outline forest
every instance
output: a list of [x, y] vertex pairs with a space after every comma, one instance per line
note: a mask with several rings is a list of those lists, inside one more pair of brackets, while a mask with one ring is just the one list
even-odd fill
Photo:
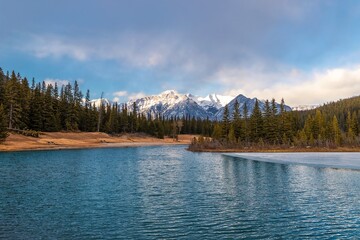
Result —
[[124, 104], [121, 105], [117, 103], [110, 105], [103, 104], [99, 107], [95, 107], [95, 104], [90, 102], [90, 91], [87, 90], [84, 97], [76, 80], [73, 85], [69, 83], [60, 87], [55, 82], [55, 85], [37, 82], [33, 78], [30, 84], [27, 78], [13, 72], [4, 74], [0, 67], [0, 141], [4, 141], [8, 135], [9, 131], [36, 137], [41, 132], [69, 131], [74, 132], [80, 131], [89, 132], [101, 131], [111, 134], [131, 133], [142, 132], [160, 138], [167, 136], [175, 137], [180, 133], [202, 134], [206, 136], [211, 136], [213, 125], [209, 120], [204, 120], [187, 117], [180, 119], [165, 119], [160, 116], [153, 118], [138, 113], [136, 105], [128, 106]]
[[262, 112], [257, 101], [252, 113], [248, 113], [246, 105], [244, 105], [243, 116], [240, 115], [239, 107], [235, 107], [234, 112], [230, 114], [226, 106], [222, 121], [215, 124], [211, 138], [204, 136], [194, 139], [189, 149], [195, 151], [199, 151], [215, 149], [267, 149], [280, 148], [305, 148], [316, 147], [321, 148], [354, 147], [358, 147], [360, 143], [359, 131], [360, 103], [360, 96], [359, 96], [328, 103], [313, 110], [284, 112], [284, 100], [281, 101], [280, 109], [276, 108], [275, 100], [269, 101], [265, 100], [265, 110]]
[[340, 146], [358, 146], [360, 142], [359, 134], [360, 106], [360, 97], [354, 97], [325, 104], [313, 110], [288, 112], [284, 110], [285, 102], [281, 100], [280, 109], [276, 107], [275, 99], [265, 101], [265, 110], [261, 110], [257, 101], [252, 112], [248, 111], [245, 103], [241, 112], [238, 102], [233, 113], [229, 111], [226, 105], [222, 121], [214, 121], [198, 119], [188, 116], [181, 118], [164, 119], [161, 115], [154, 118], [138, 113], [137, 105], [128, 106], [124, 104], [114, 103], [110, 105], [102, 104], [98, 107], [91, 103], [89, 89], [84, 95], [80, 89], [77, 81], [61, 86], [37, 82], [33, 78], [30, 84], [27, 78], [13, 72], [5, 74], [0, 67], [0, 141], [4, 141], [10, 132], [16, 132], [22, 134], [36, 137], [42, 132], [68, 131], [73, 132], [81, 131], [86, 132], [100, 131], [115, 135], [125, 133], [131, 133], [142, 132], [160, 138], [167, 136], [176, 138], [177, 134], [196, 134], [201, 136], [194, 139], [189, 149], [195, 150], [227, 148], [234, 148], [238, 149], [253, 147], [270, 148], [274, 146], [291, 147], [307, 147], [311, 146], [333, 148]]

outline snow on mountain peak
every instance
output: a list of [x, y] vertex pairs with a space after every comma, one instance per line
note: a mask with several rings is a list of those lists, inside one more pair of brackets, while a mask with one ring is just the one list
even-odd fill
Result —
[[[177, 117], [181, 118], [187, 116], [204, 119], [208, 118], [221, 120], [225, 106], [228, 105], [230, 111], [233, 111], [235, 99], [238, 101], [240, 108], [242, 108], [244, 103], [246, 103], [250, 113], [252, 111], [256, 98], [251, 99], [241, 94], [234, 98], [230, 96], [226, 96], [213, 93], [203, 97], [197, 96], [189, 93], [185, 94], [179, 93], [175, 90], [166, 90], [157, 95], [153, 95], [131, 100], [127, 102], [127, 106], [131, 106], [135, 102], [138, 108], [138, 112], [148, 117], [156, 118], [160, 115], [166, 118]], [[100, 106], [101, 100], [99, 99], [95, 99], [90, 102], [98, 107]], [[106, 99], [102, 99], [102, 103], [105, 105], [112, 103]], [[264, 106], [264, 102], [260, 101], [259, 104], [262, 110]], [[290, 107], [286, 106], [286, 111], [291, 111]]]
[[173, 94], [171, 95], [176, 95], [179, 93], [175, 90], [167, 90], [162, 92], [158, 95], [166, 95]]

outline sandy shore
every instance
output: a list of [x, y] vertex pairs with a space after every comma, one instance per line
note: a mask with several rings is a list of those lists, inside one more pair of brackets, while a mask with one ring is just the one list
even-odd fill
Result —
[[0, 151], [13, 151], [36, 150], [54, 150], [69, 149], [90, 148], [113, 147], [129, 147], [142, 146], [165, 145], [169, 145], [190, 144], [193, 135], [179, 135], [179, 140], [175, 141], [171, 138], [159, 139], [141, 134], [127, 134], [119, 136], [112, 136], [105, 133], [89, 132], [72, 133], [60, 132], [55, 132], [53, 133], [41, 133], [39, 138], [29, 137], [17, 134], [12, 134], [6, 139], [5, 143], [0, 144]]

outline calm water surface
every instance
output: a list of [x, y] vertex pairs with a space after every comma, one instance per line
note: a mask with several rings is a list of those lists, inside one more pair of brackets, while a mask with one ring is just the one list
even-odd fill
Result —
[[273, 239], [355, 238], [360, 236], [360, 171], [343, 170], [242, 160], [210, 153], [193, 153], [185, 151], [183, 145], [169, 147], [154, 147], [32, 152], [0, 153], [0, 238], [9, 239], [153, 239], [219, 239], [264, 238]]

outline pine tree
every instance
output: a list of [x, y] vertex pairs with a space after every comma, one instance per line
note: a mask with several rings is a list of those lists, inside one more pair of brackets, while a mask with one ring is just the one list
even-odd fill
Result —
[[242, 123], [241, 119], [239, 103], [238, 102], [236, 98], [234, 105], [233, 118], [233, 124], [232, 124], [234, 132], [234, 135], [236, 139], [237, 140], [241, 139], [243, 134]]
[[164, 139], [164, 134], [165, 136], [164, 130], [164, 126], [162, 122], [160, 121], [158, 121], [157, 124], [157, 137], [160, 139]]
[[232, 126], [231, 124], [230, 128], [228, 136], [227, 135], [228, 142], [233, 143], [237, 142], [236, 141], [236, 138], [234, 128], [233, 124]]
[[118, 111], [117, 104], [113, 104], [112, 108], [111, 109], [109, 105], [108, 111], [110, 111], [109, 118], [106, 124], [106, 132], [114, 134], [115, 133], [119, 132], [118, 114]]
[[53, 90], [52, 85], [49, 85], [46, 90], [44, 98], [43, 107], [43, 119], [42, 117], [43, 122], [42, 126], [44, 131], [49, 132], [56, 131], [56, 128], [55, 123], [56, 123], [53, 106], [53, 99], [52, 94]]
[[19, 101], [20, 97], [20, 90], [21, 88], [20, 83], [17, 78], [14, 71], [13, 70], [10, 78], [6, 83], [5, 87], [6, 97], [6, 101], [5, 101], [7, 104], [6, 108], [8, 113], [9, 113], [9, 128], [19, 128], [21, 124], [21, 106]]
[[0, 67], [0, 103], [4, 103], [5, 101], [5, 77], [2, 69]]
[[250, 132], [249, 127], [249, 121], [248, 117], [249, 117], [248, 109], [246, 101], [243, 106], [244, 123], [244, 138], [243, 140], [247, 143], [249, 143], [250, 137], [249, 130]]
[[43, 107], [43, 103], [41, 94], [40, 85], [37, 85], [35, 88], [33, 93], [31, 97], [30, 104], [29, 121], [30, 119], [30, 129], [36, 130], [37, 131], [41, 131], [43, 127], [43, 114], [42, 116], [43, 110], [42, 112]]
[[2, 104], [0, 106], [0, 143], [6, 140], [7, 136], [8, 136], [7, 129], [7, 124], [5, 110]]
[[227, 139], [230, 128], [230, 121], [228, 105], [226, 105], [224, 111], [222, 122], [222, 138]]
[[266, 142], [270, 142], [273, 143], [273, 136], [271, 136], [272, 130], [272, 113], [270, 105], [270, 103], [267, 99], [265, 102], [264, 119], [264, 126], [263, 124], [264, 130], [264, 139]]
[[353, 112], [352, 114], [351, 121], [350, 125], [353, 131], [355, 136], [358, 136], [359, 134], [359, 125], [356, 112]]
[[347, 140], [348, 144], [353, 144], [355, 139], [355, 135], [352, 125], [352, 116], [350, 111], [348, 111], [346, 120], [346, 124], [347, 132], [346, 130]]
[[216, 123], [213, 130], [212, 134], [212, 138], [218, 140], [220, 140], [222, 137], [222, 128], [220, 124]]
[[254, 107], [252, 114], [250, 118], [250, 135], [251, 141], [257, 143], [263, 136], [263, 120], [261, 111], [259, 105], [258, 100], [256, 99]]
[[278, 127], [278, 120], [277, 115], [278, 111], [276, 103], [274, 97], [271, 102], [271, 114], [269, 122], [269, 126], [268, 133], [269, 142], [273, 144], [277, 144], [278, 142], [279, 137], [278, 134], [279, 130], [278, 132], [279, 125]]
[[132, 106], [132, 110], [130, 119], [131, 119], [130, 123], [130, 127], [132, 132], [137, 132], [138, 130], [138, 125], [137, 110], [137, 106], [135, 101], [134, 101]]
[[336, 146], [339, 146], [341, 143], [341, 130], [340, 130], [338, 121], [335, 115], [333, 117], [332, 124], [333, 140]]

